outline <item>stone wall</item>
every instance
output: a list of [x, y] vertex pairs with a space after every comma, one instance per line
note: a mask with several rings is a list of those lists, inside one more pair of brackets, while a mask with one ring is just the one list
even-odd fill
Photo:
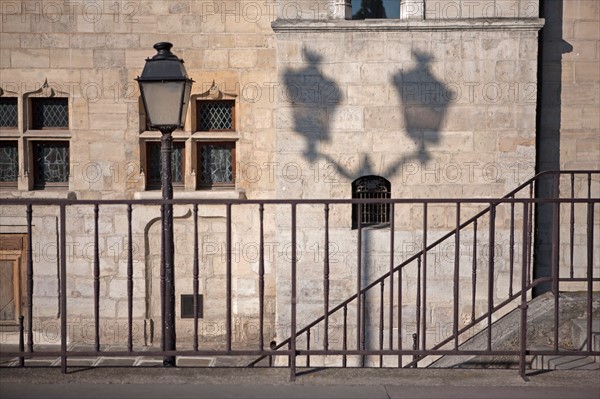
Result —
[[[598, 116], [599, 96], [599, 38], [598, 23], [600, 16], [600, 5], [594, 1], [581, 0], [577, 1], [543, 1], [543, 16], [547, 23], [541, 32], [541, 78], [538, 124], [538, 170], [597, 170], [600, 164], [600, 120]], [[537, 273], [541, 276], [549, 275], [552, 267], [552, 249], [550, 245], [553, 225], [553, 210], [551, 206], [540, 206], [538, 222], [539, 236], [536, 251], [540, 254]], [[574, 220], [582, 227], [574, 229], [574, 245], [573, 262], [575, 267], [587, 264], [587, 234], [586, 221], [587, 209], [583, 203], [573, 208]], [[588, 192], [587, 175], [576, 175], [572, 183], [570, 176], [565, 176], [560, 182], [560, 197], [598, 197], [598, 175], [592, 175], [591, 193]], [[571, 209], [562, 205], [560, 212], [560, 224], [561, 250], [559, 256], [562, 275], [569, 275], [571, 264], [571, 227]], [[554, 184], [550, 178], [539, 184], [538, 196], [551, 198], [554, 194]], [[571, 289], [582, 289], [574, 285]], [[595, 227], [599, 222], [595, 219]]]
[[[19, 141], [19, 179], [17, 189], [2, 189], [2, 198], [48, 198], [107, 199], [159, 198], [160, 192], [145, 190], [144, 142], [159, 139], [160, 133], [147, 131], [137, 85], [134, 80], [141, 72], [146, 58], [154, 54], [153, 45], [161, 40], [174, 43], [173, 52], [184, 60], [188, 74], [195, 82], [192, 93], [192, 104], [183, 130], [174, 132], [174, 140], [185, 141], [185, 187], [175, 191], [175, 198], [274, 198], [273, 160], [275, 141], [275, 102], [271, 93], [276, 85], [276, 49], [270, 24], [276, 12], [263, 2], [147, 1], [113, 2], [101, 0], [95, 2], [2, 2], [0, 20], [1, 59], [0, 95], [18, 98], [19, 124], [18, 129], [2, 129], [2, 138]], [[126, 207], [100, 207], [101, 316], [109, 323], [103, 329], [103, 340], [124, 342], [127, 313], [127, 243]], [[160, 298], [157, 282], [160, 242], [157, 207], [136, 207], [133, 214], [134, 294], [134, 316], [136, 327], [136, 344], [150, 338], [150, 320], [160, 324], [160, 315], [154, 302]], [[92, 314], [93, 283], [92, 272], [93, 212], [91, 207], [67, 208], [67, 241], [74, 254], [68, 259], [68, 308], [74, 324], [87, 326]], [[209, 331], [207, 335], [222, 335], [223, 315], [211, 313], [212, 309], [224, 308], [225, 285], [221, 268], [224, 264], [225, 222], [224, 206], [217, 211], [200, 207], [200, 248], [212, 251], [200, 268], [214, 267], [217, 271], [201, 272], [200, 293], [204, 295], [206, 317], [200, 322], [218, 324], [219, 332]], [[196, 142], [211, 139], [236, 140], [237, 176], [235, 189], [217, 192], [196, 191]], [[33, 138], [69, 140], [70, 145], [70, 173], [67, 190], [34, 190], [30, 142]], [[56, 323], [58, 311], [57, 256], [40, 253], [35, 264], [34, 315], [42, 322]], [[196, 99], [215, 95], [235, 100], [236, 133], [198, 133], [194, 116]], [[28, 99], [33, 96], [55, 96], [69, 98], [69, 130], [30, 132], [27, 114]], [[176, 212], [177, 296], [192, 293], [191, 281], [193, 260], [191, 206]], [[247, 309], [257, 300], [258, 274], [255, 264], [242, 258], [235, 263], [233, 314], [257, 319], [257, 308]], [[58, 208], [36, 208], [34, 212], [33, 240], [35, 248], [56, 250]], [[24, 208], [6, 207], [2, 212], [2, 232], [26, 232]], [[236, 214], [234, 237], [256, 227], [256, 220]], [[268, 268], [266, 279], [267, 294], [272, 302], [273, 270]], [[180, 337], [190, 336], [189, 321], [180, 321]], [[77, 337], [91, 333], [74, 328], [70, 335]], [[120, 325], [119, 333], [111, 332], [113, 320]], [[269, 306], [265, 318], [273, 320], [273, 307]], [[219, 260], [215, 265], [207, 259], [213, 256]], [[161, 330], [157, 327], [154, 340], [159, 339]], [[247, 238], [254, 243], [259, 241], [253, 236]]]
[[[286, 89], [277, 111], [277, 163], [289, 166], [279, 175], [276, 186], [278, 198], [352, 198], [352, 182], [360, 176], [378, 175], [391, 182], [391, 198], [501, 197], [535, 174], [535, 152], [537, 48], [538, 21], [499, 21], [456, 26], [454, 21], [413, 22], [387, 21], [382, 26], [369, 21], [333, 22], [277, 20], [273, 26], [277, 34], [279, 78]], [[297, 220], [299, 251], [306, 256], [298, 264], [298, 300], [298, 320], [311, 321], [323, 310], [323, 268], [322, 249], [324, 220], [322, 207], [302, 206], [302, 213], [314, 216]], [[452, 330], [452, 282], [454, 267], [454, 242], [445, 242], [429, 254], [426, 320], [430, 342], [438, 342]], [[358, 232], [352, 229], [351, 205], [334, 205], [330, 211], [330, 236], [336, 251], [330, 276], [331, 303], [338, 303], [356, 293]], [[395, 207], [395, 266], [423, 248], [423, 206], [406, 204]], [[389, 228], [363, 230], [360, 261], [363, 287], [390, 269]], [[498, 207], [496, 226], [495, 283], [495, 303], [506, 299], [509, 288], [509, 206]], [[473, 230], [463, 231], [460, 250], [460, 326], [464, 326], [471, 316], [472, 252]], [[416, 315], [417, 266], [415, 261], [403, 270], [403, 324], [401, 328], [404, 347], [411, 347]], [[478, 232], [476, 313], [486, 308], [489, 250], [488, 224], [482, 221]], [[433, 203], [428, 209], [428, 244], [456, 226], [455, 205]], [[290, 262], [277, 266], [277, 321], [282, 324], [289, 323]], [[372, 289], [367, 296], [366, 348], [378, 348], [380, 289]], [[356, 303], [348, 307], [349, 347], [356, 347]], [[485, 207], [484, 203], [461, 206], [460, 221], [464, 221]], [[282, 237], [290, 241], [288, 214], [277, 214]], [[332, 320], [340, 344], [342, 318], [339, 311]], [[313, 346], [322, 346], [322, 330], [315, 329]], [[389, 304], [389, 286], [384, 286], [384, 303]], [[386, 311], [384, 334], [387, 343], [389, 328]], [[520, 269], [515, 269], [514, 284], [519, 283]], [[393, 312], [398, 312], [397, 293]], [[392, 327], [397, 338], [398, 322]]]
[[[103, 199], [159, 198], [159, 192], [144, 191], [143, 144], [160, 136], [146, 129], [136, 81], [156, 41], [172, 41], [174, 53], [184, 59], [187, 72], [195, 80], [192, 100], [215, 94], [236, 101], [236, 133], [213, 136], [196, 130], [193, 102], [183, 130], [174, 133], [186, 146], [185, 187], [175, 193], [175, 198], [220, 198], [279, 199], [352, 198], [351, 183], [360, 176], [377, 175], [389, 179], [394, 198], [500, 197], [535, 173], [538, 42], [538, 1], [404, 1], [402, 20], [348, 21], [344, 1], [150, 1], [98, 2], [1, 2], [0, 95], [19, 98], [19, 129], [2, 131], [2, 138], [19, 141], [20, 175], [17, 190], [2, 190], [2, 197]], [[593, 167], [598, 126], [593, 124], [598, 98], [589, 93], [575, 100], [582, 86], [594, 88], [598, 53], [594, 25], [599, 11], [595, 1], [565, 8], [565, 28], [577, 50], [565, 55], [564, 71], [572, 71], [572, 80], [563, 79], [563, 123], [560, 139], [561, 167]], [[68, 96], [71, 122], [68, 131], [34, 132], [39, 137], [70, 140], [71, 170], [68, 191], [32, 190], [27, 104], [29, 96]], [[160, 231], [158, 206], [133, 207], [133, 304], [137, 343], [159, 342]], [[127, 314], [127, 207], [100, 207], [101, 315], [107, 319], [102, 340], [124, 343]], [[237, 345], [255, 345], [258, 313], [258, 206], [233, 206], [233, 328]], [[224, 342], [226, 207], [202, 205], [199, 209], [200, 294], [204, 295], [204, 316], [200, 325], [201, 341], [217, 346]], [[289, 337], [291, 226], [290, 206], [265, 205], [266, 276], [266, 340]], [[93, 210], [89, 207], [68, 207], [67, 243], [73, 253], [68, 262], [68, 312], [74, 323], [72, 339], [88, 339], [92, 297], [92, 258]], [[298, 320], [300, 325], [323, 313], [323, 206], [303, 205], [298, 208]], [[40, 252], [35, 265], [34, 313], [41, 323], [57, 323], [57, 208], [35, 208], [33, 240]], [[338, 303], [356, 292], [357, 244], [350, 205], [330, 207], [331, 302]], [[195, 190], [195, 142], [212, 138], [236, 139], [237, 179], [235, 190], [211, 192]], [[452, 320], [448, 303], [453, 260], [447, 245], [429, 256], [430, 307], [426, 317], [439, 338]], [[192, 294], [193, 207], [181, 205], [175, 211], [177, 294]], [[405, 260], [423, 246], [422, 206], [396, 206], [395, 263]], [[389, 269], [389, 228], [364, 230], [362, 253], [364, 285]], [[497, 209], [497, 300], [504, 298], [507, 289], [509, 211], [507, 207]], [[438, 203], [428, 208], [429, 242], [456, 227], [455, 206]], [[26, 233], [23, 207], [2, 207], [1, 233]], [[415, 318], [416, 264], [406, 268], [403, 288], [406, 320]], [[368, 315], [369, 345], [375, 345], [378, 332], [378, 293], [372, 293]], [[460, 286], [471, 284], [472, 247], [461, 247]], [[480, 284], [485, 284], [488, 247], [482, 246], [477, 254]], [[178, 336], [188, 340], [193, 329], [190, 320], [177, 320]], [[466, 220], [485, 205], [463, 205], [459, 220]], [[470, 297], [461, 295], [461, 322], [468, 319]], [[331, 321], [339, 345], [342, 319], [337, 314]], [[484, 309], [487, 292], [481, 288], [476, 295], [478, 309]], [[401, 326], [408, 346], [415, 325]], [[486, 243], [487, 224], [481, 223], [479, 239]], [[472, 239], [473, 231], [464, 232], [465, 241]], [[153, 320], [156, 334], [149, 332]], [[349, 319], [357, 317], [350, 308]]]

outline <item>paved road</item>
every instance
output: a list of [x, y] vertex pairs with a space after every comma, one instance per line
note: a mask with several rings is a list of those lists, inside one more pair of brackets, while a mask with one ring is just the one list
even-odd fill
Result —
[[265, 398], [332, 399], [343, 398], [372, 399], [387, 398], [453, 398], [470, 399], [474, 398], [547, 399], [600, 399], [600, 371], [556, 371], [531, 374], [529, 382], [523, 381], [514, 370], [486, 370], [344, 369], [302, 370], [294, 383], [289, 383], [289, 370], [285, 369], [155, 368], [112, 368], [74, 369], [64, 376], [57, 368], [0, 369], [0, 399], [20, 398], [62, 398], [66, 399], [111, 398], [169, 399], [182, 398]]
[[240, 399], [244, 398], [251, 399], [310, 399], [314, 398], [331, 399], [343, 398], [348, 399], [433, 398], [456, 398], [464, 399], [479, 398], [492, 399], [496, 398], [527, 399], [539, 398], [550, 399], [599, 399], [600, 391], [595, 387], [434, 387], [412, 386], [407, 387], [390, 385], [335, 386], [273, 385], [219, 385], [177, 384], [173, 385], [161, 384], [91, 384], [3, 384], [0, 388], [0, 398], [5, 399], [43, 399], [133, 398], [146, 399], [182, 398]]

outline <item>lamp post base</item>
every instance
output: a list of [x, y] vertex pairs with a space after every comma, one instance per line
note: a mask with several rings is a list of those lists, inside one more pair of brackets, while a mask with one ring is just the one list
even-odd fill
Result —
[[163, 360], [163, 367], [176, 367], [176, 358], [174, 357], [165, 357]]

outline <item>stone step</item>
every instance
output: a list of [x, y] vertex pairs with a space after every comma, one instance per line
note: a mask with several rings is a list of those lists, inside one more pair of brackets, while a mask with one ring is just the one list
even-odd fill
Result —
[[[587, 319], [572, 319], [571, 322], [571, 329], [573, 345], [576, 348], [581, 349], [587, 347]], [[594, 318], [592, 321], [592, 342], [593, 346], [592, 349], [596, 351], [600, 350], [600, 319]]]
[[543, 370], [600, 370], [600, 363], [595, 362], [594, 356], [556, 356], [552, 355], [550, 356], [535, 356], [531, 364], [532, 369]]

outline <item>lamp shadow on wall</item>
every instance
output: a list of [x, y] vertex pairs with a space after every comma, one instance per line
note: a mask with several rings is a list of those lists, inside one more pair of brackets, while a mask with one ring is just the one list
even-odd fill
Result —
[[[413, 68], [406, 71], [401, 69], [390, 77], [390, 84], [395, 88], [401, 101], [395, 111], [401, 114], [405, 122], [404, 131], [399, 126], [398, 131], [389, 131], [387, 126], [381, 134], [386, 134], [390, 143], [401, 145], [407, 140], [401, 137], [405, 133], [412, 143], [405, 154], [399, 154], [388, 162], [377, 166], [370, 151], [357, 148], [345, 148], [346, 152], [356, 151], [360, 158], [359, 167], [352, 169], [320, 148], [320, 144], [332, 141], [332, 128], [330, 123], [338, 108], [344, 101], [339, 84], [333, 79], [324, 75], [322, 71], [323, 56], [304, 47], [303, 57], [308, 64], [300, 69], [288, 68], [283, 73], [283, 80], [286, 106], [279, 110], [284, 123], [304, 139], [302, 154], [307, 161], [313, 162], [323, 160], [334, 166], [338, 174], [351, 182], [362, 176], [374, 175], [391, 179], [402, 171], [403, 164], [407, 162], [416, 162], [427, 163], [432, 157], [429, 151], [429, 146], [439, 144], [448, 108], [455, 95], [443, 82], [435, 77], [430, 68], [432, 56], [422, 52], [413, 52], [413, 59], [417, 61]], [[379, 269], [371, 264], [374, 260], [372, 249], [377, 236], [374, 230], [364, 228], [362, 232], [362, 259], [363, 271], [361, 287], [370, 283]], [[370, 348], [375, 342], [375, 336], [366, 331], [366, 343]], [[365, 305], [368, 309], [369, 298], [365, 298]], [[290, 142], [289, 146], [296, 146], [295, 142]], [[343, 141], [341, 136], [336, 138]]]
[[433, 57], [426, 53], [413, 50], [413, 56], [417, 63], [413, 68], [407, 71], [401, 70], [393, 76], [393, 83], [396, 89], [398, 96], [401, 100], [401, 111], [403, 115], [406, 134], [411, 141], [416, 144], [416, 150], [407, 157], [411, 160], [417, 160], [424, 165], [431, 157], [428, 147], [440, 143], [442, 129], [449, 105], [456, 95], [445, 83], [434, 76], [430, 66]]
[[283, 76], [285, 88], [284, 101], [292, 106], [293, 130], [303, 136], [306, 141], [306, 147], [303, 154], [306, 159], [312, 162], [316, 161], [320, 156], [317, 143], [330, 141], [330, 131], [328, 115], [334, 112], [341, 101], [341, 95], [339, 85], [333, 80], [323, 75], [321, 71], [322, 55], [304, 48], [303, 57], [309, 63], [303, 68], [298, 70], [287, 69]]
[[[417, 64], [408, 71], [400, 70], [392, 76], [391, 83], [395, 88], [401, 101], [398, 112], [402, 114], [405, 123], [404, 132], [413, 143], [409, 152], [388, 163], [377, 168], [370, 152], [362, 152], [359, 170], [351, 170], [327, 153], [319, 150], [319, 144], [331, 141], [330, 119], [343, 100], [340, 88], [336, 81], [324, 75], [321, 70], [322, 56], [316, 52], [303, 48], [303, 55], [308, 64], [302, 69], [287, 69], [283, 75], [285, 90], [285, 101], [291, 105], [291, 117], [294, 131], [305, 138], [305, 148], [302, 155], [311, 163], [322, 159], [334, 166], [339, 175], [351, 181], [361, 176], [370, 175], [379, 175], [389, 179], [401, 172], [403, 165], [408, 162], [419, 162], [423, 164], [429, 161], [431, 157], [428, 147], [439, 143], [442, 129], [449, 105], [456, 95], [445, 83], [434, 76], [430, 67], [432, 56], [422, 52], [412, 52]], [[401, 131], [384, 134], [401, 135]]]

